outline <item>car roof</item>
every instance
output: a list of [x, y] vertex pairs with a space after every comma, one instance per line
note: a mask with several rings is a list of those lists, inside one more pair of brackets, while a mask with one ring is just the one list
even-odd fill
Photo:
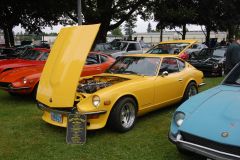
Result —
[[38, 51], [47, 52], [49, 53], [50, 51], [50, 49], [44, 48], [30, 48], [30, 50], [34, 50]]
[[166, 54], [130, 54], [132, 55], [127, 55], [123, 57], [158, 57], [162, 58], [167, 57], [173, 57], [178, 58], [178, 55]]
[[118, 41], [118, 42], [131, 43], [138, 43], [140, 42], [134, 41]]
[[193, 40], [190, 39], [186, 40], [173, 40], [160, 42], [159, 44], [170, 43], [197, 43], [197, 40]]

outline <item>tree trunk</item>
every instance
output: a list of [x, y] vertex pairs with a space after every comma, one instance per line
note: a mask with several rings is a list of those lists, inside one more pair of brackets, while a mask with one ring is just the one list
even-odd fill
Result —
[[11, 46], [10, 43], [10, 38], [8, 30], [8, 28], [6, 27], [3, 28], [5, 43], [5, 47], [10, 47]]
[[211, 30], [209, 26], [206, 26], [206, 44], [209, 48], [210, 46], [210, 34]]
[[186, 29], [186, 25], [187, 24], [183, 25], [183, 31], [181, 32], [183, 32], [182, 36], [182, 40], [185, 40], [187, 30]]
[[11, 47], [13, 47], [15, 44], [14, 40], [13, 27], [10, 27], [9, 25], [8, 29], [10, 42]]
[[163, 29], [161, 27], [160, 32], [160, 42], [164, 41], [163, 40]]
[[233, 40], [234, 36], [234, 27], [232, 26], [228, 26], [228, 33], [227, 37], [228, 41]]

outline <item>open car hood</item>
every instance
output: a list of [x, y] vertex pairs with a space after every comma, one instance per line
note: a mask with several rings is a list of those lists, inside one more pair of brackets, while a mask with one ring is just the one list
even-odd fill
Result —
[[50, 107], [72, 107], [74, 104], [75, 95], [79, 79], [88, 54], [91, 48], [99, 29], [100, 23], [95, 25], [86, 25], [64, 28], [60, 32], [55, 42], [45, 65], [41, 76], [37, 93], [37, 100], [46, 105]]
[[185, 46], [185, 48], [178, 54], [181, 55], [183, 53], [191, 46], [195, 43], [197, 43], [197, 40], [170, 40], [172, 41], [168, 41], [160, 42], [160, 44], [175, 43], [189, 43], [189, 45]]

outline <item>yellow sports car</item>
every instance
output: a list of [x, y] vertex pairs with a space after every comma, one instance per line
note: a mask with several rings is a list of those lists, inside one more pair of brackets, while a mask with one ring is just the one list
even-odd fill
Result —
[[45, 66], [39, 84], [37, 95], [38, 107], [45, 112], [42, 117], [44, 121], [56, 126], [67, 127], [68, 113], [78, 113], [87, 115], [87, 130], [103, 128], [108, 122], [113, 129], [122, 132], [128, 131], [134, 126], [137, 116], [187, 99], [192, 96], [198, 93], [198, 86], [202, 84], [203, 80], [203, 73], [186, 62], [175, 56], [171, 55], [142, 54], [120, 57], [105, 73], [87, 77], [79, 77], [90, 49], [97, 33], [99, 25], [84, 26], [65, 28], [60, 32]]
[[145, 53], [152, 54], [173, 54], [178, 55], [181, 59], [188, 60], [189, 58], [189, 50], [192, 46], [198, 42], [195, 40], [169, 40], [171, 41], [167, 41], [161, 42], [157, 45], [152, 48]]

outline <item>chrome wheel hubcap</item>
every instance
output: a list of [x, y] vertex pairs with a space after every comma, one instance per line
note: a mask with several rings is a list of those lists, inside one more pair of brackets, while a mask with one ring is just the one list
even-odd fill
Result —
[[188, 93], [188, 98], [189, 98], [197, 94], [197, 90], [195, 86], [191, 86]]
[[120, 117], [121, 115], [120, 121], [121, 119], [121, 123], [124, 128], [128, 128], [132, 126], [135, 120], [135, 108], [133, 104], [131, 103], [128, 103], [124, 104], [124, 105], [121, 110], [121, 114]]

